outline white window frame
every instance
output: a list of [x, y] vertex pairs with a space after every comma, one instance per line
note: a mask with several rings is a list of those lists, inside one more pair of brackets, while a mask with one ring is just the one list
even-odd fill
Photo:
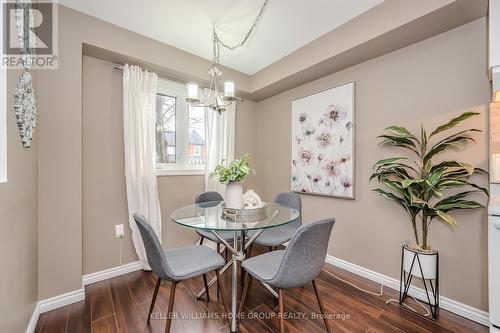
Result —
[[189, 158], [189, 113], [188, 111], [189, 105], [185, 100], [187, 96], [185, 85], [159, 78], [158, 81], [158, 93], [169, 96], [176, 97], [176, 111], [175, 115], [176, 127], [176, 163], [156, 163], [156, 176], [189, 175], [203, 175], [205, 172], [205, 165], [190, 165], [188, 160]]
[[[6, 113], [7, 106], [7, 70], [0, 65], [0, 183], [4, 183], [7, 182], [7, 118], [6, 120], [7, 112]], [[3, 20], [4, 16], [4, 4], [3, 1], [0, 5], [0, 51], [3, 47], [4, 41], [4, 24]]]

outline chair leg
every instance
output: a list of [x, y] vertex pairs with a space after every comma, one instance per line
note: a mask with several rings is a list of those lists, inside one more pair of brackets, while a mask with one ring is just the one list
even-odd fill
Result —
[[229, 313], [226, 302], [224, 289], [222, 285], [220, 275], [219, 270], [217, 270], [215, 271], [217, 279], [217, 284], [220, 291], [222, 301], [224, 310], [225, 311], [229, 327], [231, 327], [231, 322], [230, 318]]
[[201, 236], [199, 243], [199, 245], [202, 245], [205, 237], [203, 236]]
[[248, 259], [249, 257], [250, 259], [251, 255], [253, 244], [251, 244], [248, 249], [247, 256]]
[[165, 329], [165, 333], [169, 333], [170, 332], [171, 320], [173, 309], [173, 308], [175, 293], [177, 282], [173, 281], [171, 283], [170, 295], [169, 299], [169, 303], [167, 311], [167, 316]]
[[246, 271], [246, 275], [244, 283], [244, 287], [241, 298], [240, 302], [240, 306], [238, 312], [240, 315], [243, 310], [244, 305], [246, 298], [249, 286], [250, 285], [252, 280], [252, 276], [247, 272]]
[[151, 316], [155, 303], [161, 282], [161, 278], [158, 278], [157, 281], [153, 295], [148, 315], [147, 322], [149, 325]]
[[204, 274], [202, 275], [205, 289], [206, 291], [207, 301], [208, 303], [210, 299], [209, 296], [209, 290], [207, 281], [207, 277], [206, 274]]
[[[220, 243], [217, 243], [217, 251], [220, 255]], [[217, 299], [219, 299], [219, 289], [217, 285]]]
[[312, 281], [312, 282], [317, 300], [319, 305], [320, 310], [323, 316], [325, 326], [328, 333], [331, 333], [330, 328], [327, 320], [326, 313], [323, 306], [322, 302], [320, 299], [319, 293], [317, 287], [315, 280]]
[[280, 333], [284, 333], [284, 306], [283, 293], [283, 289], [279, 288], [281, 289], [278, 289], [279, 301], [279, 311], [278, 315], [279, 321], [279, 325]]

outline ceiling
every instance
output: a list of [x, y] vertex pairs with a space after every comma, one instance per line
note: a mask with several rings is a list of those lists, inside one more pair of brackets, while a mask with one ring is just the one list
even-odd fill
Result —
[[[205, 58], [211, 60], [211, 31], [214, 23], [222, 40], [229, 44], [239, 43], [252, 24], [255, 17], [263, 4], [263, 0], [256, 1], [240, 0], [141, 0], [60, 0], [59, 3], [111, 23]], [[251, 75], [266, 67], [373, 7], [385, 0], [269, 0], [269, 4], [255, 33], [244, 48], [234, 51], [221, 50], [221, 64], [242, 72]]]

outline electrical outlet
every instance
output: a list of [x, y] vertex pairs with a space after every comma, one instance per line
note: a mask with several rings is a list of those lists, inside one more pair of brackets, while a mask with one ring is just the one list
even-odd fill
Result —
[[124, 225], [122, 224], [118, 224], [120, 225], [115, 225], [115, 238], [121, 239], [122, 238], [125, 236], [124, 229]]

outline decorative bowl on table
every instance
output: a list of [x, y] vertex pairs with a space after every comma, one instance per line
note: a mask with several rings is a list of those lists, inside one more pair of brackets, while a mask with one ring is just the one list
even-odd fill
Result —
[[238, 209], [226, 208], [225, 203], [222, 203], [222, 218], [228, 221], [245, 223], [250, 222], [256, 222], [261, 221], [267, 218], [267, 209], [268, 205], [264, 202], [261, 202], [259, 206], [257, 207]]

